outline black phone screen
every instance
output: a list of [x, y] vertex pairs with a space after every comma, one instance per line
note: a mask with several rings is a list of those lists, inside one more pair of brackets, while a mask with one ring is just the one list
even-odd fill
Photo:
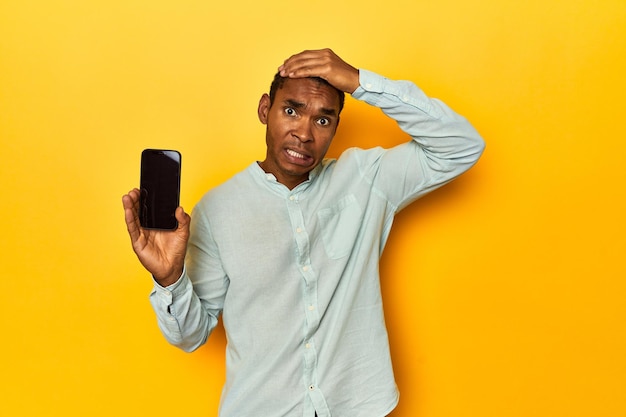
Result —
[[181, 155], [178, 151], [172, 150], [147, 149], [142, 152], [141, 161], [140, 197], [139, 217], [141, 226], [145, 228], [169, 230], [176, 229], [178, 225], [175, 215], [175, 210], [179, 206], [181, 166]]

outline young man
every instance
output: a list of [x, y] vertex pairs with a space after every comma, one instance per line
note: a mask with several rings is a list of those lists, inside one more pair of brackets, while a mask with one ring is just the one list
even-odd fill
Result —
[[[136, 189], [123, 197], [126, 221], [134, 250], [156, 282], [151, 297], [161, 331], [171, 343], [189, 352], [205, 343], [221, 314], [227, 335], [227, 374], [220, 407], [220, 417], [331, 417], [383, 417], [398, 403], [382, 309], [378, 265], [395, 214], [409, 203], [460, 175], [478, 161], [485, 144], [468, 122], [439, 101], [429, 98], [411, 82], [389, 80], [365, 70], [357, 70], [328, 49], [298, 53], [284, 61], [268, 95], [261, 96], [257, 115], [266, 128], [267, 153], [264, 160], [249, 167], [203, 197], [190, 217], [179, 207], [176, 213], [180, 228], [173, 232], [158, 232], [141, 229], [137, 216], [139, 193]], [[411, 136], [411, 140], [390, 149], [348, 150], [337, 160], [323, 159], [338, 126], [344, 92], [380, 108]]]

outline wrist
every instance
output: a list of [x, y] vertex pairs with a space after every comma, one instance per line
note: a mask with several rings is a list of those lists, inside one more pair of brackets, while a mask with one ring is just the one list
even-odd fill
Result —
[[360, 73], [358, 69], [354, 69], [354, 74], [348, 87], [348, 91], [346, 91], [347, 93], [352, 94], [360, 85]]
[[174, 284], [179, 280], [182, 275], [183, 271], [182, 269], [165, 276], [161, 277], [157, 277], [156, 275], [153, 275], [153, 278], [160, 286], [165, 288]]

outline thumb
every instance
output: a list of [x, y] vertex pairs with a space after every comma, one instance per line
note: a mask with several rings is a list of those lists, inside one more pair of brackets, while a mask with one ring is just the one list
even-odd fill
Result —
[[178, 229], [189, 229], [189, 225], [191, 218], [184, 210], [182, 206], [177, 207], [177, 208], [175, 212], [175, 216], [178, 222]]

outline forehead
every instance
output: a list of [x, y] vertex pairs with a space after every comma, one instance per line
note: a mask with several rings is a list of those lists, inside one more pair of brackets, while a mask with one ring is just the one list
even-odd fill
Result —
[[339, 111], [339, 96], [336, 90], [330, 86], [310, 78], [299, 78], [291, 79], [285, 80], [281, 88], [276, 91], [275, 103], [283, 103], [289, 101], [296, 101], [303, 104], [307, 107], [333, 108], [337, 114]]

